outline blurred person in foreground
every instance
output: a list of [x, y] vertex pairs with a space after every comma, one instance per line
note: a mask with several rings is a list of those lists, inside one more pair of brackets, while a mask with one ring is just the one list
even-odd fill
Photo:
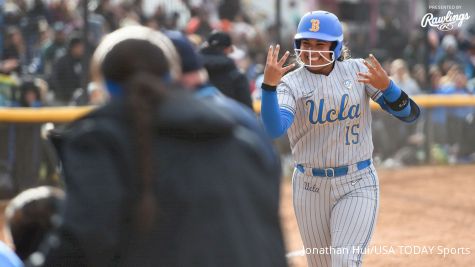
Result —
[[0, 266], [5, 267], [22, 267], [23, 265], [21, 260], [20, 259], [10, 247], [2, 241], [0, 239]]
[[12, 243], [19, 258], [24, 261], [28, 259], [34, 252], [38, 250], [41, 243], [47, 235], [59, 222], [59, 212], [64, 199], [64, 192], [58, 188], [47, 186], [38, 187], [29, 189], [22, 192], [10, 201], [5, 210], [5, 216], [6, 222], [4, 232], [7, 240]]
[[239, 71], [234, 61], [228, 56], [234, 51], [234, 47], [230, 35], [224, 32], [214, 32], [209, 36], [205, 45], [200, 51], [203, 57], [206, 70], [208, 71], [211, 83], [219, 89], [222, 93], [231, 98], [248, 106], [252, 109], [252, 103], [249, 83], [245, 75]]
[[47, 239], [41, 252], [45, 259], [41, 266], [274, 266], [286, 266], [278, 213], [280, 165], [269, 141], [240, 125], [229, 111], [209, 101], [202, 100], [175, 85], [181, 76], [180, 60], [171, 41], [162, 34], [144, 26], [128, 26], [106, 36], [94, 53], [91, 69], [93, 78], [104, 83], [111, 97], [110, 102], [68, 126], [61, 132], [53, 133], [52, 137], [62, 161], [67, 194], [61, 227], [51, 236], [57, 236], [60, 242], [47, 242], [52, 238]]

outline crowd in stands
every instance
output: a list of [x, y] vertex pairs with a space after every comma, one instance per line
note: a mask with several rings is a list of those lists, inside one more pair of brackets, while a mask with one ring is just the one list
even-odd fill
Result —
[[[241, 71], [246, 74], [246, 89], [250, 92], [250, 80], [255, 78], [256, 65], [263, 63], [266, 44], [270, 42], [268, 35], [263, 31], [252, 25], [251, 21], [241, 12], [238, 3], [235, 10], [230, 12], [222, 7], [239, 1], [225, 1], [219, 5], [207, 0], [205, 5], [192, 4], [188, 1], [179, 2], [170, 4], [165, 1], [152, 12], [145, 12], [142, 1], [89, 1], [88, 29], [88, 42], [83, 42], [84, 15], [80, 1], [44, 1], [37, 1], [6, 1], [4, 6], [2, 34], [0, 52], [1, 56], [0, 72], [2, 76], [0, 92], [0, 106], [20, 106], [18, 90], [12, 91], [12, 85], [20, 85], [25, 78], [41, 82], [46, 95], [41, 95], [41, 105], [46, 106], [94, 104], [98, 102], [99, 96], [94, 100], [89, 99], [96, 86], [88, 84], [87, 70], [91, 53], [105, 34], [127, 25], [141, 24], [160, 30], [179, 30], [185, 33], [198, 48], [204, 43], [213, 30], [227, 31], [233, 40], [234, 51], [226, 52], [236, 63]], [[263, 68], [257, 68], [260, 72]]]
[[[144, 1], [139, 0], [131, 1], [90, 1], [88, 20], [88, 42], [83, 42], [84, 15], [81, 1], [56, 0], [52, 1], [37, 0], [31, 1], [21, 0], [19, 1], [6, 1], [3, 10], [3, 22], [0, 55], [0, 71], [2, 75], [0, 91], [0, 105], [6, 106], [8, 101], [17, 100], [21, 94], [12, 95], [8, 88], [13, 84], [19, 85], [25, 77], [43, 80], [40, 97], [41, 105], [82, 105], [90, 103], [88, 97], [95, 89], [95, 85], [88, 86], [87, 69], [90, 55], [103, 35], [125, 25], [140, 24], [161, 30], [178, 30], [184, 32], [197, 47], [201, 47], [213, 30], [228, 32], [232, 38], [235, 51], [228, 53], [230, 58], [234, 59], [241, 72], [245, 73], [248, 83], [247, 87], [253, 93], [256, 86], [254, 82], [263, 69], [266, 48], [269, 43], [275, 42], [272, 24], [265, 25], [257, 20], [266, 20], [266, 18], [250, 18], [238, 1], [221, 1], [219, 5], [214, 1], [177, 1], [173, 4], [161, 0], [153, 12], [145, 9]], [[425, 37], [421, 29], [416, 29], [410, 33], [406, 33], [391, 23], [392, 19], [383, 16], [379, 32], [381, 41], [374, 47], [361, 48], [358, 39], [348, 38], [346, 42], [351, 50], [355, 46], [353, 57], [366, 57], [368, 52], [377, 49], [387, 52], [380, 53], [388, 72], [400, 82], [402, 87], [413, 94], [422, 93], [441, 93], [445, 94], [460, 93], [472, 94], [475, 86], [475, 25], [470, 25], [464, 30], [455, 30], [451, 32], [442, 32], [431, 28]], [[404, 42], [388, 42], [383, 40], [385, 36], [396, 36], [398, 40], [407, 40]], [[282, 42], [284, 47], [291, 48], [291, 36], [284, 36]], [[429, 51], [425, 51], [426, 38], [428, 43]], [[391, 48], [401, 43], [395, 50]], [[429, 69], [425, 67], [427, 58]], [[228, 8], [234, 4], [234, 9]], [[291, 1], [290, 6], [296, 5]], [[455, 86], [455, 79], [459, 80]]]

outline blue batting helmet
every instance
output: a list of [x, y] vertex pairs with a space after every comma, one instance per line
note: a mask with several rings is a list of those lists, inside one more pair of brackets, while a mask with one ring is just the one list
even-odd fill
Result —
[[343, 33], [342, 26], [337, 16], [332, 13], [325, 11], [313, 11], [305, 14], [301, 19], [298, 25], [297, 32], [294, 38], [294, 49], [300, 49], [300, 43], [302, 39], [315, 39], [325, 41], [336, 42], [336, 46], [334, 46], [334, 59], [338, 59], [341, 54], [343, 43]]

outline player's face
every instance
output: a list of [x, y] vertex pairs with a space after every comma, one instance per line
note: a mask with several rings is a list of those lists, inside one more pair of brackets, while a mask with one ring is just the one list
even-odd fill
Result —
[[[305, 39], [301, 41], [300, 48], [302, 50], [310, 50], [316, 52], [300, 51], [300, 57], [303, 62], [308, 65], [324, 65], [328, 63], [328, 62], [332, 60], [332, 53], [328, 52], [331, 48], [332, 42], [316, 40], [314, 39]], [[316, 51], [325, 51], [319, 53]], [[317, 70], [320, 67], [316, 67]]]

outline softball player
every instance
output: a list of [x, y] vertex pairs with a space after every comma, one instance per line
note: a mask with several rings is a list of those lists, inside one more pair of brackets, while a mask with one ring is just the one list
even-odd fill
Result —
[[388, 76], [374, 56], [370, 55], [369, 60], [357, 59], [347, 59], [343, 47], [343, 35], [341, 23], [334, 14], [324, 11], [314, 11], [303, 16], [299, 24], [294, 40], [294, 47], [300, 67], [283, 77], [294, 65], [283, 66], [289, 55], [288, 51], [279, 59], [279, 45], [269, 48], [262, 87], [262, 108], [261, 115], [267, 132], [275, 138], [287, 132], [289, 138], [295, 166], [292, 182], [293, 188], [293, 203], [309, 266], [361, 266], [364, 251], [373, 233], [379, 205], [379, 187], [377, 175], [371, 159], [373, 148], [371, 126], [370, 98], [391, 114], [404, 122], [411, 122], [417, 119], [420, 112], [418, 107]]

